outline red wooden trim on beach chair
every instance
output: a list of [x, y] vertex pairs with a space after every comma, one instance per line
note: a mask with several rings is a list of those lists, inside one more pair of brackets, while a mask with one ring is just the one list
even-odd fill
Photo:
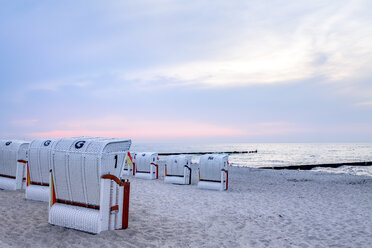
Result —
[[45, 186], [49, 186], [49, 183], [43, 183], [39, 182], [31, 181], [31, 185], [36, 185]]
[[[129, 202], [130, 186], [130, 182], [128, 181], [120, 181], [116, 176], [108, 174], [101, 176], [102, 179], [107, 179], [115, 181], [119, 186], [123, 186], [123, 206], [122, 225], [122, 229], [126, 229], [128, 227], [129, 217]], [[116, 206], [112, 206], [110, 209], [111, 211], [115, 211], [119, 209], [117, 204]]]
[[156, 167], [156, 179], [158, 179], [159, 175], [158, 173], [159, 167], [157, 164], [153, 163], [150, 163]]
[[[65, 200], [60, 199], [56, 199], [56, 202], [59, 203], [70, 205], [72, 205], [82, 207], [90, 208], [98, 210], [100, 209], [100, 206], [96, 205], [86, 204], [78, 202], [67, 201]], [[123, 186], [125, 182], [121, 182], [117, 177], [113, 175], [108, 174], [103, 176], [102, 175], [102, 179], [107, 179], [115, 181], [119, 186]], [[113, 206], [109, 209], [112, 211], [118, 210], [118, 206]]]
[[119, 210], [119, 206], [117, 205], [113, 206], [110, 208], [110, 211], [118, 211]]
[[200, 179], [200, 181], [213, 182], [222, 182], [219, 180], [210, 180], [204, 179]]
[[100, 178], [104, 179], [108, 179], [116, 182], [119, 186], [123, 186], [124, 185], [122, 181], [120, 181], [120, 179], [115, 176], [110, 174], [105, 174], [107, 175], [104, 175]]
[[172, 176], [170, 177], [184, 177], [184, 175], [167, 175], [168, 177]]
[[86, 204], [77, 202], [67, 201], [66, 200], [56, 199], [56, 202], [59, 203], [70, 205], [81, 207], [91, 208], [94, 209], [99, 210], [100, 208], [100, 206], [96, 205]]
[[[24, 160], [17, 160], [17, 162], [21, 163], [28, 164], [28, 161]], [[23, 180], [22, 181], [28, 180], [26, 179], [28, 178], [23, 178]], [[15, 177], [14, 176], [14, 178], [15, 178]]]
[[226, 191], [228, 188], [228, 171], [224, 169], [220, 170], [226, 173]]
[[11, 176], [3, 174], [0, 174], [0, 177], [4, 177], [13, 179], [17, 179], [16, 178], [15, 176]]
[[130, 183], [129, 181], [125, 181], [124, 183], [123, 181], [124, 188], [123, 205], [122, 223], [122, 229], [124, 229], [128, 228], [129, 216], [129, 203], [130, 187]]

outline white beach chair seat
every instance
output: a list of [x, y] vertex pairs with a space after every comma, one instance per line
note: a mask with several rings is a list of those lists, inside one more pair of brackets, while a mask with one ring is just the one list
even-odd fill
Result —
[[79, 230], [83, 230], [87, 232], [94, 233], [99, 233], [101, 228], [100, 225], [100, 217], [99, 210], [92, 209], [59, 203], [55, 203], [50, 211], [50, 217], [49, 222], [53, 224], [65, 227]]
[[228, 189], [228, 155], [212, 154], [208, 154], [200, 156], [199, 169], [199, 177], [198, 188], [206, 189], [217, 190], [223, 191]]
[[38, 201], [48, 202], [49, 198], [50, 191], [49, 190], [49, 186], [35, 185], [28, 185], [27, 187], [26, 185], [26, 190], [25, 195], [26, 193], [26, 199]]
[[0, 176], [0, 188], [6, 190], [16, 190], [16, 180], [14, 178], [10, 178], [2, 176]]
[[169, 156], [166, 158], [165, 171], [165, 176], [164, 181], [165, 183], [182, 184], [191, 184], [191, 166], [190, 168], [191, 162], [191, 156], [177, 155], [173, 156]]

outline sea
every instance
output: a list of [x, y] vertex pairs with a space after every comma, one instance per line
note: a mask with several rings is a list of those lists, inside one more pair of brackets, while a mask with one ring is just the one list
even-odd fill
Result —
[[[243, 151], [257, 151], [257, 153], [233, 154], [229, 155], [229, 161], [231, 166], [239, 166], [255, 168], [296, 165], [335, 163], [360, 162], [372, 161], [372, 143], [245, 143], [223, 144], [193, 144], [171, 143], [134, 143], [131, 148], [132, 151], [141, 152], [148, 151], [161, 153], [182, 152], [220, 152]], [[338, 168], [314, 168], [313, 171], [322, 171], [332, 173], [340, 173], [357, 175], [372, 176], [372, 166], [343, 166]], [[193, 162], [198, 163], [199, 155], [193, 155]]]

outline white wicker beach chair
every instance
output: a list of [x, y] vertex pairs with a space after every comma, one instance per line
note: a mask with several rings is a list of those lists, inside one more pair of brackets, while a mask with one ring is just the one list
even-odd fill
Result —
[[26, 199], [48, 202], [49, 198], [49, 188], [50, 172], [52, 160], [52, 148], [55, 143], [59, 139], [36, 139], [31, 142], [29, 148], [28, 154], [27, 175]]
[[135, 156], [135, 177], [137, 178], [148, 179], [152, 180], [153, 179], [158, 179], [159, 175], [159, 169], [158, 162], [159, 158], [157, 153], [148, 152], [144, 152], [142, 153], [136, 153]]
[[222, 191], [228, 189], [228, 155], [205, 154], [200, 157], [199, 170], [199, 177], [198, 188], [207, 189], [218, 190]]
[[190, 168], [191, 162], [191, 156], [177, 155], [173, 156], [169, 156], [166, 158], [165, 171], [165, 176], [164, 181], [165, 183], [182, 184], [191, 184], [191, 166]]
[[29, 141], [10, 140], [12, 141], [2, 140], [0, 142], [0, 189], [14, 190], [23, 189], [25, 186], [26, 167], [27, 161], [27, 150], [29, 145]]
[[134, 176], [135, 174], [135, 153], [133, 152], [128, 152], [125, 161], [123, 168], [122, 174], [121, 177], [122, 179], [125, 176]]
[[131, 144], [131, 140], [113, 139], [103, 139], [85, 138], [66, 138], [56, 141], [52, 148], [52, 161], [50, 175], [50, 192], [49, 223], [96, 234], [106, 230], [124, 229], [128, 226], [130, 182], [118, 179], [123, 168], [124, 161]]

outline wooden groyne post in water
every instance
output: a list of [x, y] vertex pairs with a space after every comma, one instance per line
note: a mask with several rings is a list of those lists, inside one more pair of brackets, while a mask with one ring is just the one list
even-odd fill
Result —
[[242, 154], [253, 153], [257, 153], [257, 150], [253, 150], [255, 151], [236, 151], [218, 152], [186, 152], [168, 153], [158, 153], [159, 156], [179, 155], [197, 155], [214, 154], [218, 153], [229, 154]]
[[310, 170], [316, 167], [336, 168], [340, 167], [341, 166], [370, 166], [372, 165], [372, 161], [368, 161], [370, 162], [361, 162], [341, 163], [337, 163], [323, 164], [303, 165], [282, 166], [264, 167], [259, 167], [259, 169], [270, 169], [281, 170], [285, 169], [294, 170]]

